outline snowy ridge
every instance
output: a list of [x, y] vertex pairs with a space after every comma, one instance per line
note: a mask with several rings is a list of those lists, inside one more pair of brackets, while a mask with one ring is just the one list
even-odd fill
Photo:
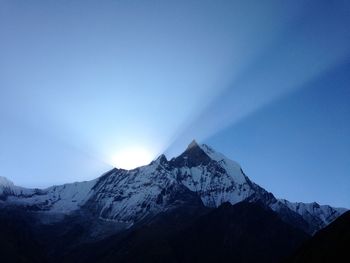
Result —
[[313, 222], [319, 225], [319, 228], [322, 228], [333, 222], [335, 219], [348, 210], [344, 208], [335, 208], [328, 205], [320, 205], [315, 202], [312, 203], [290, 202], [284, 199], [279, 199], [279, 201], [286, 205], [290, 209], [295, 212], [301, 215], [305, 220], [309, 222]]
[[39, 189], [30, 189], [14, 185], [14, 183], [5, 177], [1, 176], [0, 177], [0, 200], [2, 200], [6, 199], [6, 197], [10, 195], [25, 196], [29, 196], [35, 193]]
[[12, 192], [13, 191], [15, 187], [12, 181], [9, 180], [5, 177], [0, 176], [0, 196], [1, 196], [8, 192]]
[[199, 146], [203, 153], [210, 157], [211, 161], [206, 164], [201, 164], [195, 167], [190, 167], [184, 166], [179, 168], [175, 168], [175, 172], [185, 186], [199, 195], [206, 206], [213, 207], [217, 207], [225, 202], [229, 202], [233, 204], [237, 203], [247, 198], [254, 192], [246, 177], [243, 173], [241, 168], [237, 163], [227, 159], [224, 155], [215, 152], [210, 148], [204, 144]]
[[86, 182], [79, 182], [57, 186], [53, 186], [46, 189], [30, 189], [16, 186], [12, 183], [10, 188], [6, 188], [5, 191], [0, 192], [1, 199], [7, 202], [3, 203], [12, 205], [21, 206], [34, 210], [40, 210], [58, 213], [68, 213], [77, 209], [86, 201], [92, 188], [98, 179]]
[[172, 208], [181, 203], [185, 203], [188, 198], [190, 202], [200, 202], [196, 195], [192, 193], [176, 180], [172, 173], [168, 169], [167, 163], [162, 163], [162, 159], [160, 157], [149, 165], [131, 170], [114, 169], [99, 181], [94, 188], [94, 194], [86, 204], [88, 208], [98, 214], [100, 218], [105, 219], [114, 220], [120, 222], [133, 222], [138, 221], [144, 218]]
[[95, 180], [50, 187], [44, 190], [20, 188], [5, 178], [0, 177], [0, 205], [13, 205], [35, 211], [68, 214], [72, 212], [82, 210], [87, 211], [97, 218], [109, 222], [125, 223], [129, 226], [144, 219], [165, 211], [181, 206], [198, 206], [217, 207], [226, 202], [233, 204], [243, 201], [260, 202], [269, 207], [280, 215], [282, 219], [311, 233], [329, 224], [346, 210], [316, 204], [292, 203], [286, 200], [279, 200], [260, 186], [252, 182], [244, 173], [239, 164], [229, 159], [206, 145], [199, 145], [194, 140], [182, 154], [168, 161], [163, 154], [148, 165], [131, 170], [113, 169]]
[[[209, 207], [217, 207], [226, 202], [230, 202], [231, 204], [235, 204], [244, 200], [252, 200], [250, 201], [264, 200], [264, 203], [268, 204], [277, 202], [273, 195], [269, 193], [259, 186], [250, 181], [248, 177], [244, 173], [241, 167], [238, 163], [231, 160], [222, 154], [214, 150], [205, 144], [199, 145], [194, 141], [191, 143], [194, 150], [193, 144], [196, 145], [201, 154], [209, 157], [210, 161], [193, 167], [184, 166], [176, 169], [176, 172], [182, 183], [192, 191], [196, 192], [201, 198], [204, 204]], [[183, 156], [188, 159], [193, 157]], [[180, 155], [177, 159], [182, 157]]]
[[13, 182], [7, 179], [6, 177], [0, 176], [0, 187], [3, 188], [8, 187], [10, 188], [14, 186]]

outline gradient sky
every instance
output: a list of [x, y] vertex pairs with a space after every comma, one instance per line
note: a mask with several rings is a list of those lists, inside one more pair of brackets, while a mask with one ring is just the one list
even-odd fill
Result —
[[95, 178], [114, 165], [126, 165], [127, 157], [142, 152], [139, 162], [143, 165], [164, 151], [169, 158], [180, 153], [193, 138], [208, 144], [240, 163], [249, 177], [279, 197], [297, 201], [315, 201], [350, 208], [350, 73], [350, 1], [204, 1], [67, 1], [33, 1], [1, 0], [0, 5], [0, 174], [23, 186], [40, 187]]

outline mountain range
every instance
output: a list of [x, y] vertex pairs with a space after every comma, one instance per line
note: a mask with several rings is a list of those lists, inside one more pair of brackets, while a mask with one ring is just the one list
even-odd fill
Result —
[[[196, 141], [192, 141], [184, 152], [178, 156], [169, 160], [163, 154], [149, 164], [132, 170], [112, 169], [95, 180], [54, 186], [44, 189], [30, 189], [17, 186], [4, 177], [0, 177], [0, 195], [1, 219], [5, 222], [21, 222], [19, 229], [25, 228], [29, 233], [24, 239], [29, 237], [34, 240], [31, 245], [35, 244], [46, 252], [36, 261], [13, 261], [17, 262], [184, 262], [224, 262], [233, 257], [239, 262], [279, 262], [311, 236], [331, 223], [348, 210], [315, 203], [295, 203], [280, 199], [250, 180], [245, 174], [240, 165], [204, 144], [199, 145]], [[23, 232], [16, 227], [10, 234], [16, 236]], [[14, 258], [10, 252], [9, 258]], [[11, 243], [6, 247], [13, 247]]]

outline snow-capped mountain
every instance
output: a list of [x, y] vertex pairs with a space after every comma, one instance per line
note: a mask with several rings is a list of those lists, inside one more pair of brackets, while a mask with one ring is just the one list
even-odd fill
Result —
[[284, 199], [280, 199], [279, 201], [286, 205], [290, 209], [295, 212], [301, 215], [308, 222], [312, 222], [313, 225], [318, 225], [319, 229], [323, 228], [332, 222], [342, 214], [347, 211], [347, 209], [341, 208], [334, 208], [328, 205], [320, 205], [315, 202], [312, 203], [290, 202]]
[[102, 219], [132, 224], [148, 216], [154, 215], [185, 203], [196, 204], [201, 205], [201, 200], [197, 195], [186, 187], [174, 177], [173, 169], [170, 169], [169, 164], [162, 155], [161, 157], [154, 161], [149, 165], [130, 170], [114, 169], [100, 178], [94, 186], [92, 190], [92, 195], [86, 203], [84, 207], [91, 211]]
[[0, 200], [4, 200], [8, 197], [14, 196], [16, 197], [23, 196], [29, 196], [39, 192], [41, 191], [37, 189], [29, 189], [14, 185], [14, 183], [5, 177], [1, 176], [0, 177]]
[[287, 222], [297, 226], [310, 233], [314, 232], [330, 223], [343, 213], [346, 209], [339, 209], [328, 206], [320, 206], [316, 204], [292, 203], [285, 200], [278, 200], [273, 195], [250, 180], [244, 173], [239, 164], [212, 149], [206, 145], [198, 145], [194, 140], [182, 154], [168, 161], [163, 154], [148, 165], [131, 170], [113, 169], [95, 180], [50, 187], [42, 190], [34, 189], [28, 189], [16, 186], [5, 178], [0, 178], [0, 198], [2, 205], [24, 207], [28, 210], [67, 214], [82, 210], [87, 211], [98, 219], [113, 222], [125, 223], [130, 226], [145, 218], [150, 217], [162, 212], [184, 205], [199, 205], [210, 207], [217, 207], [226, 202], [233, 204], [243, 201], [258, 201], [269, 207], [276, 212]]
[[86, 182], [79, 182], [50, 187], [46, 189], [31, 189], [20, 187], [15, 185], [9, 180], [1, 176], [0, 187], [0, 200], [3, 200], [3, 205], [13, 205], [23, 207], [29, 210], [42, 211], [46, 211], [54, 213], [69, 213], [78, 209], [86, 201], [88, 196], [91, 192], [92, 187], [96, 183], [97, 179]]

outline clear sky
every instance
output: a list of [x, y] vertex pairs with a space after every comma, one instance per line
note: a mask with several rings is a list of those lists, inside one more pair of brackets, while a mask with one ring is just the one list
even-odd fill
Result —
[[295, 201], [312, 201], [350, 207], [350, 79], [350, 25], [350, 1], [329, 1], [214, 1], [210, 0], [164, 1], [49, 1], [1, 0], [0, 5], [0, 174], [20, 185], [31, 187], [44, 187], [54, 184], [92, 179], [113, 166], [128, 168], [148, 162], [164, 151], [169, 158], [181, 152], [193, 138], [208, 144], [240, 163], [250, 178], [278, 196]]

